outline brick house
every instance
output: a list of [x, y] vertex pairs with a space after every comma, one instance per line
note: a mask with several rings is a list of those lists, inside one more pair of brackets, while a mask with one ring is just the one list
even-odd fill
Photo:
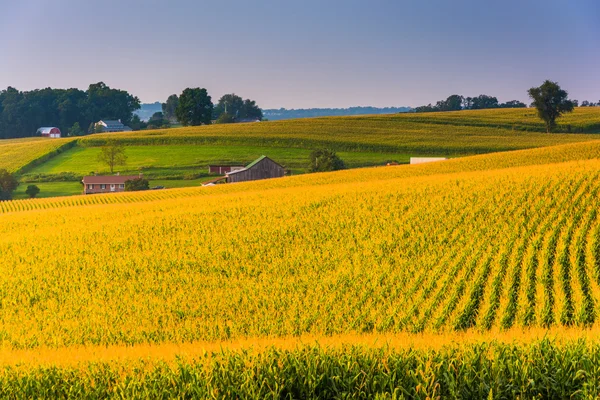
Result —
[[85, 176], [82, 181], [84, 187], [83, 194], [89, 194], [106, 193], [125, 192], [125, 181], [142, 178], [142, 174], [136, 175], [128, 176], [124, 175], [102, 176]]

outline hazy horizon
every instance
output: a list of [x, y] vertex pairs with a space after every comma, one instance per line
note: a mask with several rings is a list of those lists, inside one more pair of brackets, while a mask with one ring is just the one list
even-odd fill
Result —
[[131, 0], [126, 3], [114, 0], [83, 2], [72, 0], [24, 0], [17, 2], [1, 0], [2, 8], [0, 19], [0, 49], [5, 56], [0, 66], [0, 90], [12, 85], [21, 91], [46, 87], [86, 89], [89, 84], [101, 81], [112, 87], [123, 89], [139, 97], [143, 103], [163, 102], [171, 93], [179, 94], [185, 87], [206, 87], [215, 102], [223, 93], [233, 93], [256, 100], [260, 108], [342, 108], [358, 106], [389, 107], [416, 106], [431, 103], [456, 93], [466, 96], [494, 95], [502, 102], [515, 99], [529, 103], [525, 90], [548, 79], [559, 82], [575, 100], [600, 101], [599, 65], [600, 5], [596, 0], [584, 0], [567, 3], [555, 0], [507, 1], [490, 4], [473, 0], [416, 2], [381, 1], [363, 2], [354, 0], [326, 3], [313, 0], [298, 2], [259, 1], [251, 3], [233, 0], [226, 3], [185, 0], [170, 2]]

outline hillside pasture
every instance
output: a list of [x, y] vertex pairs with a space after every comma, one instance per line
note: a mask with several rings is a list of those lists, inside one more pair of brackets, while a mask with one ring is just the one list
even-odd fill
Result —
[[[117, 166], [115, 170], [125, 174], [143, 173], [148, 177], [154, 179], [180, 179], [202, 177], [208, 177], [208, 164], [236, 165], [246, 165], [263, 155], [267, 155], [291, 170], [293, 174], [307, 172], [311, 149], [246, 146], [177, 145], [136, 146], [129, 144], [124, 151], [128, 157], [126, 166]], [[30, 170], [23, 178], [29, 181], [57, 177], [65, 173], [81, 176], [95, 172], [99, 174], [109, 174], [108, 167], [97, 160], [100, 151], [99, 147], [77, 147], [61, 154], [45, 163]], [[340, 152], [339, 156], [344, 160], [349, 168], [382, 165], [391, 160], [403, 163], [409, 162], [409, 156], [404, 154], [361, 152]]]

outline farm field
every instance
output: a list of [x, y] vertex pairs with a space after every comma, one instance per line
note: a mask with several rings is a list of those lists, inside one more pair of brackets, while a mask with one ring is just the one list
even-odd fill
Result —
[[[54, 394], [75, 384], [76, 390], [141, 396], [151, 390], [221, 397], [307, 396], [302, 393], [320, 393], [324, 398], [359, 388], [365, 396], [430, 396], [484, 397], [490, 395], [559, 397], [578, 389], [583, 397], [598, 394], [597, 373], [600, 363], [597, 336], [600, 293], [600, 228], [599, 201], [600, 141], [461, 158], [428, 165], [369, 168], [212, 187], [7, 202], [0, 204], [0, 252], [5, 258], [0, 276], [0, 330], [5, 358], [0, 387], [8, 393], [26, 393], [34, 385]], [[444, 347], [401, 345], [432, 342], [437, 337]], [[452, 365], [462, 372], [449, 376], [443, 373]], [[483, 375], [476, 377], [470, 372], [475, 362]], [[14, 360], [29, 361], [16, 369]]]
[[[351, 117], [332, 117], [279, 121], [260, 123], [214, 125], [163, 130], [130, 132], [87, 136], [81, 140], [82, 145], [94, 146], [103, 144], [108, 140], [117, 140], [130, 144], [200, 144], [306, 148], [328, 147], [337, 151], [384, 152], [414, 155], [434, 155], [457, 156], [548, 146], [595, 139], [593, 133], [600, 133], [600, 107], [577, 108], [577, 110], [560, 121], [556, 134], [547, 134], [534, 111], [529, 109], [487, 110], [417, 114], [412, 113]], [[564, 134], [571, 125], [571, 131], [578, 134]]]
[[[385, 165], [388, 161], [407, 162], [411, 156], [433, 156], [460, 157], [474, 154], [557, 145], [598, 139], [596, 133], [600, 133], [600, 108], [578, 108], [563, 119], [558, 130], [576, 132], [547, 134], [532, 110], [526, 109], [465, 111], [460, 112], [320, 118], [247, 124], [219, 125], [164, 130], [102, 134], [74, 139], [64, 139], [67, 147], [56, 150], [58, 142], [50, 142], [39, 139], [4, 141], [4, 152], [0, 146], [0, 165], [21, 173], [21, 182], [47, 186], [48, 182], [77, 181], [90, 172], [107, 173], [107, 168], [96, 161], [100, 146], [110, 141], [118, 141], [127, 145], [128, 165], [116, 169], [125, 174], [143, 173], [152, 180], [173, 180], [167, 187], [194, 185], [192, 179], [208, 180], [207, 164], [248, 163], [262, 155], [268, 155], [296, 174], [307, 173], [308, 154], [315, 148], [328, 147], [336, 150], [349, 168]], [[46, 192], [58, 195], [71, 195], [78, 192], [57, 184]], [[21, 157], [26, 150], [30, 155]], [[67, 190], [58, 191], [62, 186]]]
[[[116, 168], [123, 174], [136, 174], [141, 171], [149, 178], [182, 178], [189, 175], [208, 177], [208, 164], [233, 164], [246, 165], [258, 158], [266, 152], [272, 157], [291, 170], [293, 174], [300, 173], [306, 173], [310, 153], [309, 149], [245, 146], [213, 146], [191, 145], [160, 145], [156, 146], [126, 146], [126, 154], [128, 158], [126, 166]], [[100, 147], [78, 147], [59, 155], [47, 162], [32, 169], [23, 178], [30, 180], [40, 176], [45, 178], [63, 173], [72, 173], [80, 176], [88, 174], [92, 171], [102, 174], [110, 174], [106, 166], [97, 161], [97, 157], [100, 153]], [[382, 165], [391, 160], [404, 163], [408, 162], [410, 157], [406, 155], [384, 153], [354, 152], [340, 152], [339, 156], [344, 160], [350, 168], [378, 165]]]

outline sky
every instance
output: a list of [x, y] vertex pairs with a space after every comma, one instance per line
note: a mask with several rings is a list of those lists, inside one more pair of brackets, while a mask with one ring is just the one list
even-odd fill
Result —
[[215, 103], [221, 95], [232, 92], [255, 101], [263, 108], [294, 108], [372, 106], [417, 106], [435, 102], [455, 93], [466, 96], [493, 95], [501, 101], [516, 99], [529, 103], [526, 91], [548, 79], [556, 81], [569, 92], [572, 99], [600, 101], [600, 1], [596, 0], [409, 0], [169, 0], [0, 0], [0, 90], [10, 86], [25, 90], [47, 87], [85, 89], [89, 84], [102, 81], [111, 87], [126, 90], [144, 102], [165, 101], [170, 94], [178, 94], [187, 87], [205, 87]]

